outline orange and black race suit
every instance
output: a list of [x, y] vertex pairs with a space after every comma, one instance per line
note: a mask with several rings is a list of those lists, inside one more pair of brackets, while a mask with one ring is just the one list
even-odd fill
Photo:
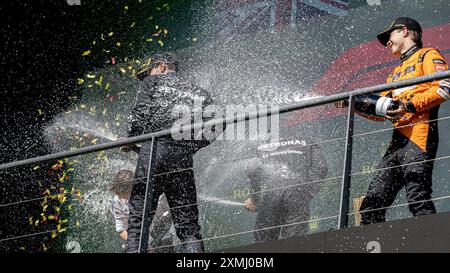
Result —
[[[409, 203], [409, 209], [415, 216], [435, 213], [435, 207], [431, 200], [433, 160], [435, 158], [439, 140], [437, 120], [439, 105], [450, 98], [449, 89], [440, 88], [440, 81], [434, 81], [382, 92], [382, 96], [397, 98], [405, 104], [407, 111], [401, 118], [394, 123], [394, 130], [392, 140], [388, 149], [376, 171], [360, 209], [362, 216], [362, 224], [381, 222], [385, 220], [386, 207], [392, 205], [398, 192], [402, 187], [406, 187], [406, 197]], [[443, 57], [436, 49], [414, 46], [401, 56], [401, 64], [388, 76], [387, 83], [399, 81], [447, 70], [448, 66]]]

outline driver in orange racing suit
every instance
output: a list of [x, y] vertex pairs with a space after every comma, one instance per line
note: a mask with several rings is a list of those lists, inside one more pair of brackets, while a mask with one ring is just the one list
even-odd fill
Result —
[[[362, 218], [361, 224], [369, 224], [385, 221], [386, 208], [392, 205], [400, 188], [405, 187], [410, 210], [414, 216], [432, 214], [436, 212], [434, 204], [431, 200], [433, 163], [439, 143], [437, 116], [440, 104], [450, 98], [450, 85], [448, 80], [424, 83], [388, 91], [381, 93], [382, 96], [390, 97], [399, 102], [399, 108], [387, 112], [387, 118], [393, 122], [394, 130], [390, 145], [375, 173], [360, 209]], [[443, 57], [435, 48], [422, 48], [422, 31], [418, 22], [411, 18], [401, 17], [395, 20], [388, 29], [377, 36], [380, 42], [385, 46], [389, 47], [394, 55], [400, 56], [401, 63], [389, 76], [386, 82], [390, 83], [434, 73], [449, 69]]]

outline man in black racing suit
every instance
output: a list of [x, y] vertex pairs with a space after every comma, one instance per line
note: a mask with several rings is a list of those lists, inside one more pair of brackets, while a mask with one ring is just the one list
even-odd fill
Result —
[[[201, 148], [209, 144], [208, 140], [174, 140], [171, 135], [156, 138], [154, 148], [156, 152], [155, 158], [152, 158], [155, 178], [152, 190], [153, 201], [150, 207], [150, 223], [156, 210], [158, 198], [161, 194], [165, 193], [172, 215], [177, 235], [183, 244], [183, 252], [204, 252], [198, 217], [196, 190], [193, 169], [193, 155]], [[199, 87], [181, 80], [177, 75], [178, 63], [171, 53], [155, 54], [151, 59], [152, 66], [137, 77], [143, 81], [137, 94], [136, 103], [129, 118], [129, 128], [128, 133], [129, 137], [155, 132], [171, 128], [176, 119], [171, 115], [176, 107], [183, 105], [193, 109], [194, 100], [201, 100], [203, 106], [211, 105], [212, 100], [209, 94]], [[139, 248], [139, 241], [140, 237], [147, 179], [149, 172], [149, 161], [151, 153], [151, 142], [145, 142], [141, 147], [137, 164], [129, 206], [130, 210], [127, 245], [126, 252], [137, 252]]]
[[309, 216], [309, 204], [311, 200], [323, 184], [320, 180], [326, 178], [328, 170], [326, 161], [318, 146], [298, 137], [293, 137], [263, 144], [257, 147], [257, 157], [247, 166], [247, 175], [249, 179], [251, 192], [255, 192], [245, 202], [247, 209], [258, 212], [255, 225], [254, 237], [256, 242], [264, 242], [278, 239], [281, 230], [283, 238], [302, 235], [307, 233]]

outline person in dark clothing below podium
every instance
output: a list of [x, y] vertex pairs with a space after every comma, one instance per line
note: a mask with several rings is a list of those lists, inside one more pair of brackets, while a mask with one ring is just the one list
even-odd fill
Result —
[[247, 166], [246, 173], [250, 183], [251, 192], [261, 192], [253, 195], [245, 201], [246, 209], [258, 213], [256, 218], [254, 236], [256, 243], [279, 239], [280, 231], [283, 238], [303, 235], [308, 232], [309, 209], [310, 201], [320, 189], [323, 182], [318, 181], [326, 178], [328, 171], [327, 163], [318, 146], [311, 143], [304, 139], [294, 137], [294, 138], [265, 143], [257, 146], [257, 157]]
[[[156, 138], [154, 149], [156, 149], [156, 155], [153, 159], [155, 180], [152, 189], [153, 202], [150, 206], [150, 219], [152, 219], [157, 206], [158, 197], [163, 193], [165, 193], [172, 215], [177, 235], [183, 245], [183, 252], [204, 252], [198, 216], [197, 200], [193, 169], [193, 155], [201, 148], [207, 146], [210, 142], [204, 139], [174, 140], [171, 135]], [[172, 53], [162, 53], [152, 56], [149, 67], [138, 73], [138, 78], [143, 81], [137, 94], [136, 104], [130, 116], [128, 137], [170, 129], [175, 121], [171, 114], [175, 108], [181, 105], [186, 105], [193, 111], [194, 100], [201, 100], [204, 106], [210, 105], [212, 100], [209, 94], [199, 87], [182, 80], [177, 76], [178, 63]], [[143, 144], [140, 150], [131, 197], [129, 204], [130, 211], [127, 246], [126, 252], [137, 252], [139, 248], [147, 178], [149, 171], [149, 161], [151, 154], [151, 141]]]

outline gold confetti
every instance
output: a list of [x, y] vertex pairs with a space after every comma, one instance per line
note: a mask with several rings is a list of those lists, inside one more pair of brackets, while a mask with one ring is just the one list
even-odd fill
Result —
[[168, 32], [165, 28], [164, 30], [164, 35], [167, 35], [168, 33]]
[[76, 226], [80, 226], [80, 223], [77, 219], [76, 224]]
[[121, 46], [121, 43], [120, 42], [116, 42], [116, 46], [119, 47]]
[[82, 109], [86, 108], [86, 105], [85, 104], [81, 104], [80, 107]]
[[84, 51], [82, 55], [82, 56], [86, 56], [90, 54], [92, 52], [89, 50], [85, 51]]
[[147, 37], [146, 42], [152, 42], [154, 40], [152, 38], [148, 38]]
[[108, 33], [108, 36], [111, 37], [114, 33], [115, 32], [112, 32]]
[[162, 48], [164, 45], [164, 43], [160, 40], [158, 40], [158, 42]]
[[119, 70], [123, 73], [126, 73], [126, 71], [122, 66]]
[[193, 42], [197, 42], [198, 40], [195, 36], [192, 40]]
[[88, 78], [92, 79], [96, 77], [96, 76], [91, 74], [87, 74], [87, 78]]
[[33, 167], [33, 170], [36, 170], [40, 168], [40, 166], [37, 166]]
[[79, 163], [79, 161], [77, 160], [73, 160], [73, 161], [69, 163], [69, 167], [70, 166], [74, 164]]
[[135, 22], [133, 22], [130, 26], [130, 28], [133, 28], [135, 26]]
[[108, 83], [107, 82], [104, 88], [105, 90], [109, 90], [110, 84]]
[[99, 79], [97, 80], [99, 81], [95, 81], [95, 85], [96, 84], [99, 86], [103, 85], [102, 84], [103, 79], [103, 75], [101, 75]]
[[127, 5], [126, 7], [125, 5], [124, 10], [128, 10], [129, 9]]
[[84, 83], [84, 79], [78, 78], [77, 80], [79, 85], [83, 84]]
[[43, 114], [43, 111], [41, 109], [37, 109], [38, 113], [39, 116]]
[[52, 231], [51, 238], [55, 238], [57, 235], [58, 234], [54, 231]]
[[96, 44], [96, 40], [94, 40], [92, 44], [95, 45]]
[[43, 250], [45, 253], [48, 249], [44, 243], [43, 246]]
[[33, 223], [33, 218], [31, 217], [29, 217], [29, 224], [32, 225]]
[[55, 218], [55, 216], [53, 215], [49, 215], [48, 218], [50, 220], [54, 220]]
[[159, 26], [157, 25], [155, 25], [155, 29], [159, 29]]
[[97, 144], [97, 138], [96, 138], [92, 140], [91, 143], [93, 144]]
[[105, 40], [103, 32], [101, 35], [101, 39], [104, 40]]

